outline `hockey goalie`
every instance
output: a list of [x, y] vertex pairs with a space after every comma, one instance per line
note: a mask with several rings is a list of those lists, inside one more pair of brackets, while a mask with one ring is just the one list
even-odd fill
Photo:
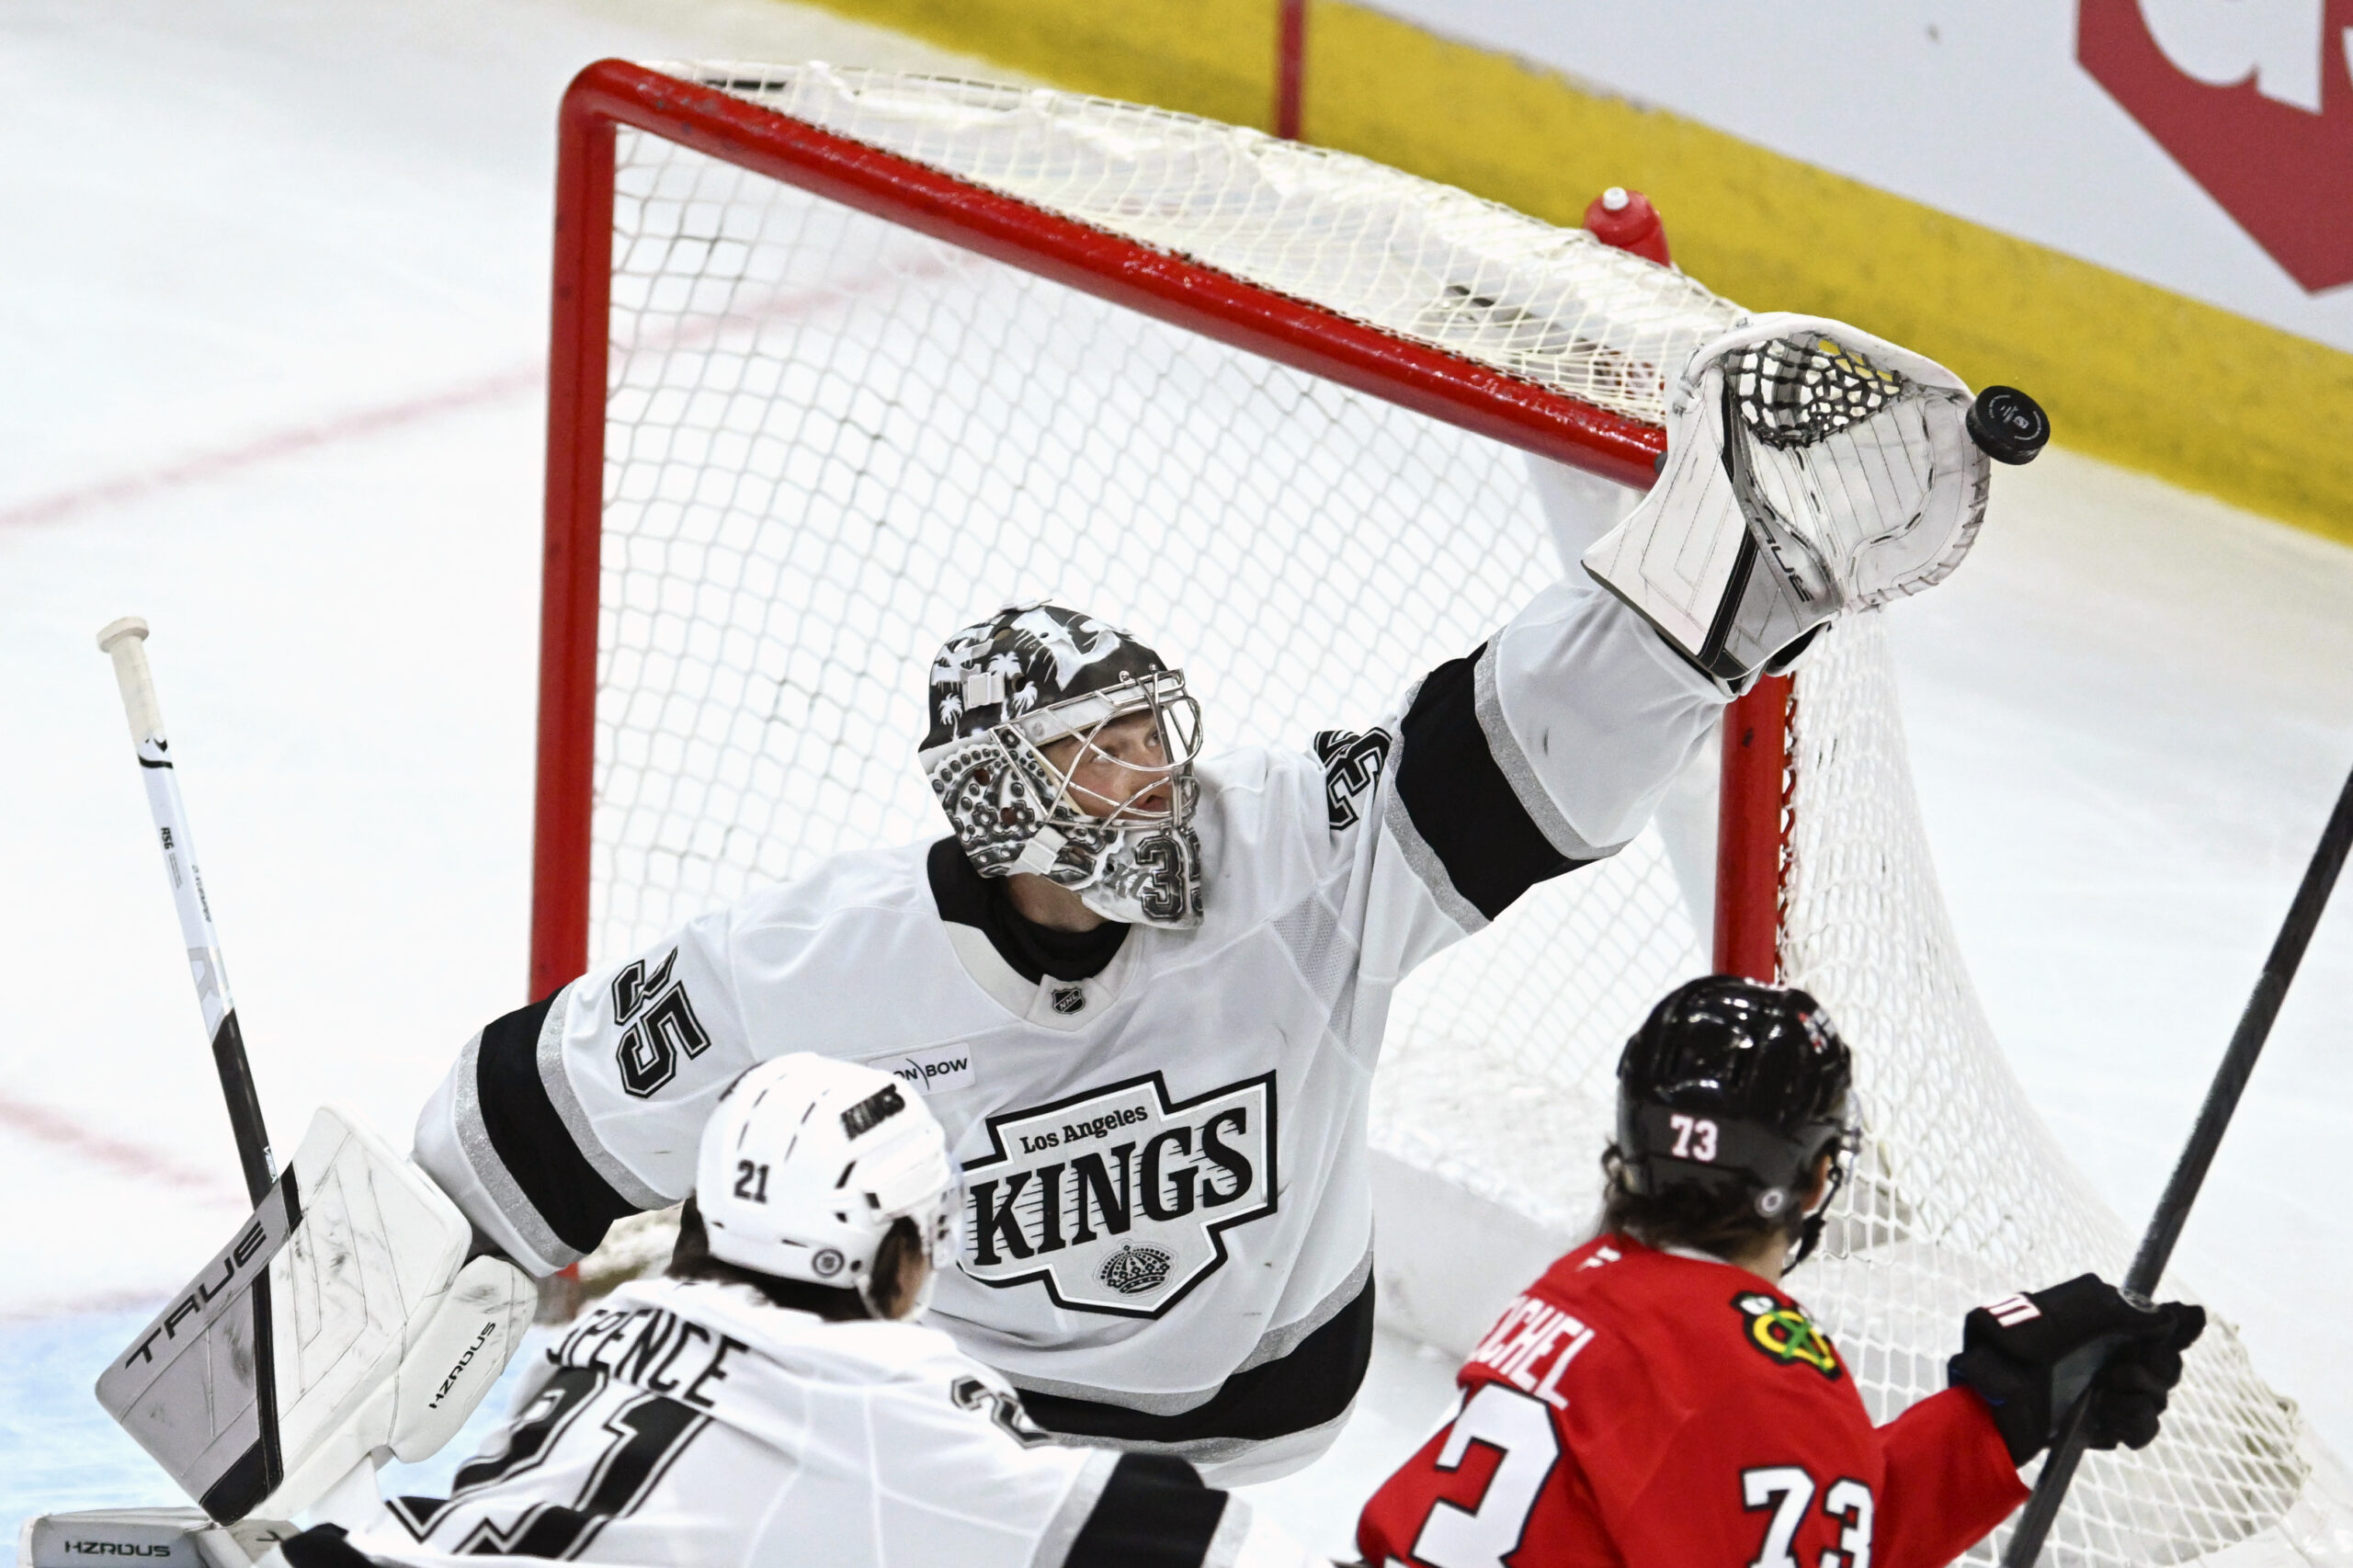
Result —
[[1798, 656], [1822, 623], [1940, 581], [1969, 548], [1987, 498], [1989, 449], [2013, 458], [2040, 441], [2040, 411], [2013, 392], [1973, 399], [1954, 376], [1919, 357], [1830, 322], [1762, 315], [1696, 353], [1672, 390], [1667, 460], [1655, 491], [1565, 579], [1518, 608], [1486, 643], [1435, 668], [1374, 724], [1317, 735], [1313, 755], [1249, 748], [1211, 756], [1183, 672], [1108, 619], [1045, 602], [1013, 606], [950, 635], [928, 671], [928, 733], [908, 737], [951, 829], [935, 843], [843, 850], [799, 881], [755, 893], [482, 1028], [419, 1117], [415, 1157], [497, 1253], [542, 1276], [583, 1256], [619, 1216], [677, 1201], [692, 1187], [698, 1135], [727, 1085], [761, 1061], [803, 1051], [891, 1071], [926, 1098], [964, 1173], [955, 1225], [961, 1244], [926, 1319], [1018, 1389], [1031, 1417], [1055, 1433], [1188, 1459], [1222, 1483], [1279, 1476], [1322, 1452], [1344, 1420], [1366, 1369], [1373, 1329], [1366, 1101], [1393, 988], [1418, 963], [1486, 926], [1532, 885], [1613, 854], [1631, 838], [1729, 697]]

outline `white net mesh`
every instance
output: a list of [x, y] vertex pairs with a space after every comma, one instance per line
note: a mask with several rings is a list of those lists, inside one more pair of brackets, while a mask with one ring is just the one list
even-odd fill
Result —
[[[648, 135], [619, 137], [597, 703], [592, 952], [609, 956], [840, 848], [937, 836], [942, 826], [914, 762], [926, 661], [945, 633], [1008, 599], [1044, 595], [1125, 622], [1184, 667], [1208, 714], [1209, 743], [1305, 746], [1317, 729], [1362, 726], [1432, 664], [1467, 653], [1560, 567], [1518, 452], [1214, 343]], [[1738, 313], [1678, 275], [1393, 170], [1177, 116], [1061, 96], [824, 69], [678, 67], [834, 130], [1634, 416], [1657, 421], [1662, 372]], [[2120, 1232], [2024, 1105], [1967, 985], [1917, 825], [1882, 642], [1868, 616], [1836, 630], [1800, 680], [1785, 960], [1857, 1043], [1872, 1141], [1825, 1252], [1795, 1283], [1836, 1334], [1881, 1417], [1938, 1386], [1969, 1304], [2123, 1258]], [[1377, 1145], [1566, 1230], [1587, 1216], [1617, 1047], [1657, 994], [1707, 966], [1692, 913], [1654, 832], [1615, 859], [1538, 888], [1487, 932], [1418, 973], [1398, 996], [1375, 1096]], [[2179, 1562], [2279, 1524], [2306, 1489], [2297, 1424], [2219, 1326], [2198, 1349], [2163, 1439], [2143, 1456], [2093, 1459], [2053, 1541], [2053, 1562]]]

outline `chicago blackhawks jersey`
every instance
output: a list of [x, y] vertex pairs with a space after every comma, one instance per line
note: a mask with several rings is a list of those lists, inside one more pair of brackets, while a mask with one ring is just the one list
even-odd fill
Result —
[[829, 1323], [771, 1304], [749, 1286], [662, 1279], [627, 1284], [568, 1332], [517, 1397], [514, 1418], [457, 1474], [449, 1498], [395, 1497], [347, 1538], [319, 1531], [287, 1547], [294, 1568], [365, 1568], [367, 1559], [451, 1568], [460, 1563], [568, 1560], [665, 1568], [1120, 1568], [1140, 1560], [1176, 1568], [1305, 1568], [1305, 1554], [1245, 1503], [1206, 1487], [1182, 1460], [1062, 1445], [1026, 1418], [1012, 1390], [938, 1332], [894, 1322]]
[[419, 1120], [416, 1156], [484, 1233], [526, 1267], [549, 1271], [591, 1249], [616, 1216], [678, 1200], [691, 1186], [699, 1132], [718, 1094], [753, 1062], [801, 1050], [885, 1066], [926, 1095], [964, 1170], [961, 1262], [941, 1279], [931, 1321], [1023, 1390], [1031, 1413], [1052, 1429], [1255, 1467], [1221, 1479], [1276, 1473], [1319, 1452], [1346, 1413], [1370, 1353], [1371, 1219], [1364, 1133], [1369, 1085], [1393, 988], [1414, 966], [1489, 921], [1535, 882], [1609, 853], [1633, 836], [1722, 701], [1630, 610], [1582, 581], [1549, 588], [1482, 650], [1436, 668], [1375, 728], [1317, 735], [1313, 755], [1243, 748], [1201, 765], [1195, 822], [1204, 863], [1204, 921], [1193, 931], [1131, 926], [1108, 965], [1082, 980], [1017, 970], [985, 930], [983, 887], [953, 843], [838, 854], [799, 881], [756, 893], [487, 1027], [472, 1040]]
[[1461, 1370], [1456, 1415], [1371, 1497], [1359, 1521], [1358, 1544], [1366, 1562], [1416, 1568], [1490, 1568], [1508, 1555], [1518, 1568], [1680, 1568], [1703, 1563], [1775, 1568], [1942, 1568], [1995, 1527], [2028, 1495], [1988, 1412], [1973, 1392], [1948, 1389], [1874, 1429], [1836, 1348], [1789, 1296], [1745, 1270], [1698, 1254], [1659, 1252], [1621, 1235], [1604, 1235], [1562, 1258], [1506, 1312]]

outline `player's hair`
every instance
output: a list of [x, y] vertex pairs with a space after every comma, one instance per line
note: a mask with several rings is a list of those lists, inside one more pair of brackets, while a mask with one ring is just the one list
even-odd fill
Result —
[[[830, 1322], [866, 1320], [874, 1315], [856, 1288], [836, 1288], [785, 1278], [740, 1267], [711, 1255], [708, 1233], [694, 1199], [688, 1198], [681, 1212], [678, 1237], [666, 1273], [671, 1278], [749, 1285], [779, 1307], [810, 1312]], [[909, 1257], [923, 1253], [922, 1238], [913, 1220], [902, 1218], [894, 1221], [876, 1250], [872, 1276], [893, 1290]]]
[[1631, 1190], [1625, 1181], [1625, 1162], [1618, 1142], [1610, 1142], [1600, 1158], [1606, 1184], [1601, 1225], [1603, 1232], [1630, 1235], [1652, 1247], [1684, 1247], [1727, 1258], [1746, 1252], [1768, 1238], [1779, 1238], [1794, 1246], [1804, 1223], [1803, 1205], [1790, 1202], [1776, 1219], [1757, 1214], [1751, 1187], [1737, 1184], [1677, 1183], [1646, 1195]]

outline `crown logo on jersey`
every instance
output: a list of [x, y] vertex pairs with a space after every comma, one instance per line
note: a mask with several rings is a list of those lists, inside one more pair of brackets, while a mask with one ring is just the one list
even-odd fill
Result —
[[1747, 1342], [1780, 1364], [1802, 1363], [1813, 1368], [1833, 1381], [1841, 1376], [1841, 1363], [1828, 1337], [1798, 1308], [1785, 1305], [1771, 1296], [1750, 1292], [1735, 1297], [1732, 1304], [1745, 1316]]
[[1098, 1278], [1109, 1287], [1125, 1294], [1140, 1294], [1158, 1288], [1168, 1277], [1174, 1261], [1169, 1254], [1156, 1247], [1125, 1245], [1107, 1259], [1098, 1272]]

